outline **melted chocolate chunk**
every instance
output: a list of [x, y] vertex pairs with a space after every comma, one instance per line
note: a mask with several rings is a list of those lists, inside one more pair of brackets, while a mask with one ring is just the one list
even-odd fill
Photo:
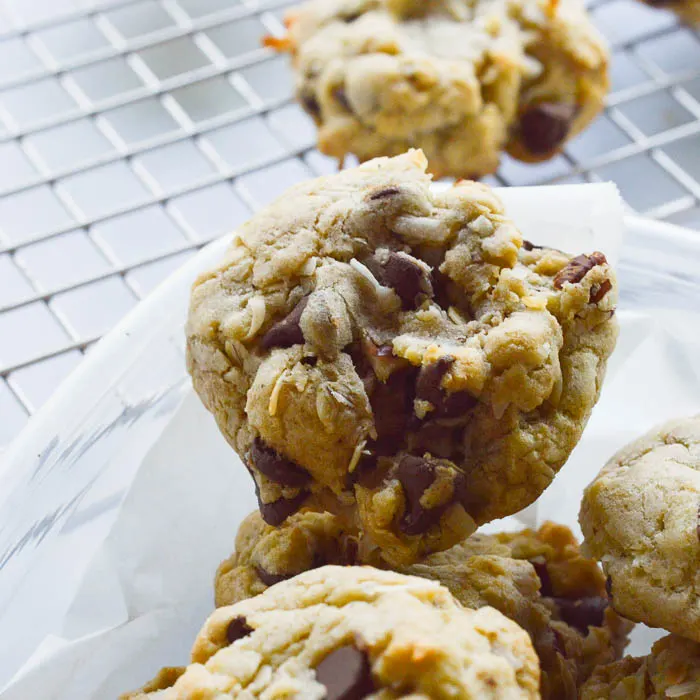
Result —
[[308, 113], [315, 119], [320, 118], [321, 112], [320, 104], [319, 103], [315, 96], [308, 94], [302, 94], [299, 98], [303, 106]]
[[440, 358], [435, 362], [426, 365], [421, 368], [416, 385], [416, 398], [431, 403], [435, 410], [429, 414], [431, 418], [452, 418], [461, 416], [476, 405], [477, 400], [467, 392], [457, 392], [450, 394], [442, 388], [441, 383], [443, 378], [455, 360], [453, 356], [445, 356]]
[[254, 568], [259, 579], [267, 586], [272, 586], [276, 584], [289, 579], [296, 575], [296, 573], [286, 574], [276, 574], [269, 572], [262, 567], [255, 565]]
[[[606, 592], [608, 596], [608, 597], [611, 601], [613, 596], [612, 589], [612, 578], [609, 576], [606, 577], [605, 586]], [[698, 534], [699, 539], [700, 537], [700, 527], [699, 525]]]
[[316, 668], [316, 680], [326, 687], [326, 700], [361, 700], [374, 692], [375, 686], [371, 674], [370, 664], [367, 654], [351, 645], [347, 645], [336, 650], [327, 655]]
[[554, 591], [550, 575], [549, 574], [545, 557], [540, 556], [530, 560], [541, 583], [540, 588], [540, 594], [544, 597], [550, 597], [554, 595]]
[[339, 87], [333, 90], [333, 95], [336, 100], [346, 111], [351, 112], [353, 111], [346, 94], [344, 87]]
[[566, 140], [577, 111], [576, 105], [543, 102], [530, 107], [520, 116], [519, 136], [524, 147], [531, 153], [535, 155], [546, 155], [558, 148]]
[[590, 290], [589, 303], [597, 303], [601, 301], [612, 288], [612, 284], [610, 280], [605, 280], [599, 285], [593, 285]]
[[247, 623], [245, 617], [239, 616], [232, 619], [227, 628], [226, 635], [229, 644], [232, 644], [238, 640], [247, 636], [254, 631]]
[[381, 285], [393, 288], [402, 302], [403, 310], [417, 309], [425, 298], [433, 298], [432, 284], [424, 270], [407, 256], [391, 251], [386, 258], [380, 261], [376, 256], [364, 262]]
[[286, 317], [274, 324], [261, 339], [261, 347], [266, 350], [276, 347], [287, 348], [297, 344], [302, 344], [305, 342], [301, 328], [300, 321], [302, 314], [308, 303], [308, 297], [304, 297]]
[[446, 459], [451, 459], [460, 452], [459, 435], [461, 429], [443, 425], [433, 422], [429, 422], [421, 425], [412, 437], [411, 450], [414, 454], [421, 455], [425, 454], [426, 452], [438, 457]]
[[290, 460], [284, 457], [263, 442], [260, 438], [255, 438], [250, 450], [249, 458], [255, 468], [268, 479], [282, 485], [297, 488], [305, 485], [312, 479], [307, 471]]
[[371, 406], [373, 413], [376, 432], [378, 437], [373, 449], [377, 454], [392, 455], [396, 453], [403, 441], [412, 413], [416, 372], [415, 368], [411, 367], [394, 372], [385, 383], [378, 382], [370, 399]]
[[461, 498], [464, 487], [464, 480], [461, 474], [455, 474], [454, 491], [454, 496], [451, 501], [427, 510], [422, 505], [420, 501], [424, 493], [433, 483], [437, 477], [437, 471], [435, 466], [428, 458], [409, 455], [403, 457], [398, 466], [395, 475], [403, 488], [406, 501], [406, 507], [404, 515], [399, 523], [399, 530], [408, 535], [419, 535], [424, 533], [439, 521], [440, 518], [450, 504]]
[[400, 194], [400, 189], [396, 187], [390, 187], [385, 189], [380, 190], [370, 195], [369, 200], [373, 201], [388, 198]]
[[259, 489], [255, 488], [258, 493], [258, 498], [260, 513], [265, 522], [275, 527], [279, 526], [289, 517], [300, 509], [309, 495], [308, 490], [303, 490], [296, 496], [290, 499], [281, 498], [276, 501], [269, 503], [262, 503], [259, 494]]
[[595, 252], [590, 255], [579, 255], [574, 258], [561, 270], [555, 276], [553, 284], [556, 289], [561, 289], [565, 283], [577, 283], [581, 281], [590, 270], [599, 265], [605, 264], [607, 261], [604, 255], [599, 252]]
[[599, 627], [603, 625], [605, 611], [609, 604], [607, 599], [597, 596], [576, 599], [558, 598], [553, 598], [559, 610], [560, 615], [563, 621], [575, 628], [584, 635], [587, 635], [589, 627]]

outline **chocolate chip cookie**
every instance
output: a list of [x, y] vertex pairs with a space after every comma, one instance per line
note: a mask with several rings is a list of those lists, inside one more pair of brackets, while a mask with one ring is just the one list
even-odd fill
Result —
[[[541, 663], [541, 695], [546, 700], [576, 700], [578, 687], [588, 678], [594, 667], [619, 659], [626, 644], [631, 625], [619, 617], [607, 604], [604, 576], [595, 561], [582, 558], [577, 542], [569, 529], [549, 523], [539, 530], [493, 536], [476, 534], [445, 552], [434, 554], [421, 563], [401, 568], [399, 572], [437, 581], [448, 588], [461, 604], [474, 609], [491, 606], [516, 622], [529, 633]], [[356, 534], [343, 528], [339, 518], [329, 513], [302, 512], [294, 515], [279, 528], [268, 526], [256, 512], [242, 523], [236, 538], [236, 552], [220, 566], [215, 583], [216, 605], [228, 605], [261, 593], [268, 587], [314, 567], [330, 564], [370, 563], [380, 567], [387, 567], [373, 552], [364, 550]]]
[[380, 0], [311, 0], [288, 14], [288, 35], [282, 39], [269, 38], [268, 44], [292, 54], [299, 102], [317, 123], [319, 148], [325, 153], [342, 159], [349, 152], [362, 159], [400, 154], [412, 146], [424, 149], [433, 174], [472, 178], [495, 171], [503, 150], [524, 161], [542, 161], [556, 154], [567, 140], [584, 129], [601, 110], [608, 87], [608, 50], [579, 0]]
[[505, 700], [538, 699], [539, 667], [530, 640], [523, 630], [494, 609], [467, 610], [457, 603], [447, 589], [432, 581], [366, 567], [327, 567], [307, 572], [271, 588], [259, 596], [216, 611], [206, 623], [193, 648], [192, 663], [169, 688], [130, 697], [156, 697], [162, 700], [191, 700], [209, 698], [250, 698], [314, 700], [350, 700], [354, 698], [449, 700], [455, 698], [497, 698]]
[[607, 361], [617, 339], [615, 275], [601, 252], [573, 256], [524, 241], [491, 188], [465, 180], [442, 192], [432, 190], [423, 153], [413, 151], [393, 159], [376, 159], [358, 168], [297, 185], [243, 226], [219, 266], [201, 276], [194, 286], [188, 323], [188, 366], [197, 392], [253, 476], [263, 519], [275, 527], [303, 506], [342, 514], [348, 526], [357, 527], [393, 564], [409, 564], [425, 554], [452, 546], [482, 523], [521, 510], [547, 487], [578, 441], [599, 394]]
[[601, 562], [608, 577], [612, 603], [617, 611], [629, 618], [700, 641], [700, 613], [697, 602], [700, 591], [700, 576], [698, 564], [700, 557], [700, 416], [672, 421], [654, 429], [613, 456], [585, 492], [580, 514], [580, 521], [585, 537], [585, 549]]
[[668, 700], [672, 698], [680, 698], [684, 700], [700, 700], [700, 644], [671, 634], [656, 642], [648, 656], [639, 658], [627, 657], [616, 663], [598, 668], [582, 689], [580, 700]]

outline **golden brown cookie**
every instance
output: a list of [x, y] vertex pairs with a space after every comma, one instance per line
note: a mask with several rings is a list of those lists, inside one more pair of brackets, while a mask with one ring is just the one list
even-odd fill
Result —
[[434, 174], [472, 178], [495, 171], [503, 150], [524, 161], [542, 161], [557, 153], [567, 140], [584, 129], [602, 108], [608, 85], [608, 49], [578, 0], [311, 0], [288, 14], [288, 35], [283, 39], [269, 39], [268, 44], [292, 54], [299, 102], [317, 122], [319, 149], [341, 159], [350, 152], [364, 160], [379, 156], [394, 156], [414, 146], [424, 149]]
[[200, 277], [193, 289], [187, 329], [188, 363], [195, 389], [254, 478], [262, 517], [275, 527], [304, 506], [342, 515], [348, 527], [357, 527], [393, 564], [404, 565], [457, 543], [480, 524], [521, 510], [547, 487], [577, 444], [599, 394], [607, 362], [617, 339], [615, 274], [601, 252], [573, 256], [525, 241], [492, 189], [466, 180], [442, 192], [432, 189], [423, 154], [414, 150], [397, 158], [372, 160], [358, 168], [297, 185], [244, 225], [219, 265]]

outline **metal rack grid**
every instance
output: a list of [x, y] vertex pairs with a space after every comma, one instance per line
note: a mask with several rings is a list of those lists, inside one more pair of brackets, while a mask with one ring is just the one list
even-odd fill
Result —
[[[335, 169], [335, 163], [314, 150], [314, 125], [291, 100], [291, 80], [286, 60], [259, 46], [263, 34], [281, 32], [284, 10], [293, 0], [0, 0], [0, 237], [0, 451], [104, 332], [197, 248], [235, 226], [293, 182]], [[629, 0], [594, 0], [590, 11], [613, 47], [613, 88], [605, 114], [558, 158], [534, 167], [506, 159], [493, 182], [512, 185], [614, 179], [633, 210], [652, 216], [700, 227], [700, 34], [679, 26], [672, 15]]]

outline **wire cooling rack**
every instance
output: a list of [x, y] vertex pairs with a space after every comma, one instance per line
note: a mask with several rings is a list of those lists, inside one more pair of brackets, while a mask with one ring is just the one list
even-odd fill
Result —
[[[314, 127], [291, 99], [292, 83], [286, 60], [259, 46], [262, 35], [282, 32], [282, 17], [291, 0], [0, 0], [0, 451], [103, 333], [197, 248], [230, 229], [295, 181], [334, 170], [336, 164], [313, 149]], [[613, 89], [606, 113], [562, 155], [544, 165], [528, 166], [506, 159], [494, 182], [513, 185], [615, 179], [631, 207], [640, 213], [700, 227], [700, 35], [678, 25], [673, 16], [629, 0], [596, 0], [590, 10], [613, 47]]]

